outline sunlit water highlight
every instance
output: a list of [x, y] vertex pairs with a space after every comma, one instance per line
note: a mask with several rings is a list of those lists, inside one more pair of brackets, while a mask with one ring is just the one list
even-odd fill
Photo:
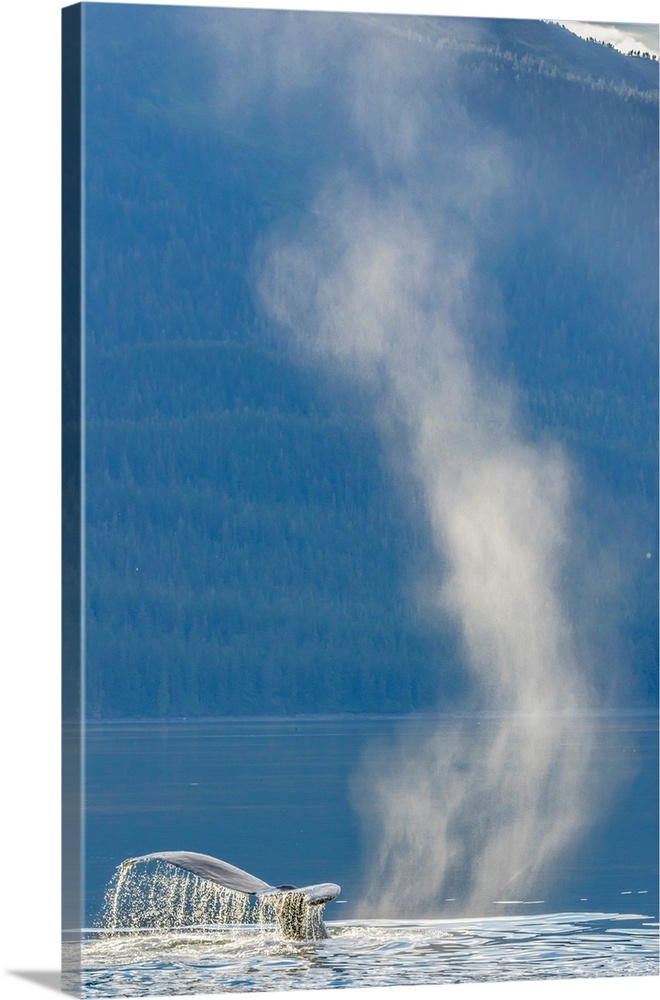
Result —
[[276, 926], [254, 925], [116, 931], [92, 930], [85, 932], [82, 948], [82, 997], [100, 997], [252, 991], [406, 985], [613, 976], [658, 975], [658, 922], [641, 914], [567, 913], [450, 921], [359, 921], [329, 922], [329, 939], [305, 943], [285, 941]]
[[160, 862], [147, 865], [122, 864], [118, 867], [107, 889], [99, 922], [109, 933], [128, 928], [164, 928], [220, 924], [240, 924], [268, 922], [263, 916], [263, 908], [251, 907], [249, 896], [224, 888], [209, 881], [200, 879], [186, 871], [178, 870]]
[[110, 935], [125, 929], [157, 929], [195, 927], [211, 925], [277, 925], [283, 938], [301, 940], [316, 940], [326, 937], [326, 932], [322, 918], [324, 904], [311, 905], [301, 892], [291, 891], [252, 898], [245, 893], [232, 890], [160, 861], [136, 864], [129, 860], [118, 867], [106, 891], [99, 923]]
[[[275, 881], [307, 882], [321, 874], [342, 884], [342, 896], [324, 909], [329, 939], [304, 944], [284, 941], [274, 918], [269, 924], [247, 923], [243, 914], [209, 910], [190, 928], [163, 914], [162, 897], [158, 905], [160, 926], [144, 915], [137, 919], [118, 916], [114, 935], [101, 926], [84, 932], [80, 949], [72, 943], [64, 964], [74, 971], [81, 958], [83, 997], [129, 997], [347, 987], [616, 976], [658, 975], [657, 878], [657, 723], [655, 717], [621, 716], [586, 718], [598, 751], [591, 764], [590, 780], [602, 786], [612, 771], [620, 772], [622, 754], [632, 767], [627, 794], [619, 796], [595, 833], [558, 867], [552, 878], [539, 878], [529, 894], [495, 893], [475, 920], [458, 919], [471, 914], [462, 887], [437, 899], [433, 920], [420, 921], [420, 910], [404, 923], [401, 908], [392, 908], [389, 923], [356, 906], [361, 868], [357, 829], [347, 796], [348, 774], [366, 741], [390, 741], [401, 721], [381, 719], [252, 720], [159, 726], [109, 726], [90, 731], [88, 811], [87, 920], [92, 925], [103, 907], [103, 889], [121, 858], [163, 845], [190, 845], [192, 828], [195, 848], [224, 856]], [[421, 740], [437, 726], [437, 719], [414, 718], [404, 723]], [[148, 876], [140, 892], [151, 894], [154, 868], [137, 865], [132, 874]], [[491, 721], [482, 714], [474, 719], [473, 738], [477, 742]], [[125, 760], [140, 759], [140, 771], [128, 772]], [[169, 778], [166, 797], [160, 784], [163, 773]], [[131, 906], [138, 907], [137, 892], [130, 891]], [[304, 845], [306, 861], [299, 861], [300, 845]]]

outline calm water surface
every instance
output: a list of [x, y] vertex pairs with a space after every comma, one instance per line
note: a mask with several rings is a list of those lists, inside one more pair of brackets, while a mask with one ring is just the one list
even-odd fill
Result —
[[[86, 934], [83, 942], [84, 988], [88, 996], [100, 996], [354, 986], [608, 975], [649, 975], [658, 973], [658, 728], [655, 716], [585, 716], [577, 730], [595, 736], [598, 752], [593, 764], [593, 788], [617, 790], [588, 834], [563, 857], [555, 870], [520, 900], [494, 900], [489, 911], [466, 920], [459, 900], [438, 902], [438, 920], [356, 920], [364, 867], [358, 821], [351, 799], [352, 779], [365, 746], [378, 739], [385, 746], [401, 728], [420, 741], [444, 722], [438, 719], [331, 718], [91, 725], [86, 762]], [[335, 881], [343, 886], [339, 899], [324, 909], [330, 939], [308, 944], [282, 942], [275, 927], [218, 927], [110, 935], [96, 928], [107, 884], [122, 859], [161, 850], [192, 850], [221, 857], [275, 884]], [[475, 739], [488, 730], [488, 717], [474, 716]]]

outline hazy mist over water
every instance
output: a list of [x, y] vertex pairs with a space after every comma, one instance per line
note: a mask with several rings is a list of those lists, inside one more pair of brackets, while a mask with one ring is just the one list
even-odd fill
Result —
[[318, 222], [318, 241], [274, 249], [269, 300], [278, 318], [285, 319], [286, 302], [306, 298], [293, 329], [315, 338], [319, 352], [377, 385], [377, 420], [386, 428], [396, 427], [400, 445], [395, 461], [399, 469], [404, 461], [422, 491], [443, 580], [429, 599], [459, 623], [467, 664], [488, 707], [524, 714], [524, 721], [505, 716], [490, 743], [477, 751], [458, 726], [452, 740], [431, 738], [425, 745], [398, 749], [393, 758], [368, 762], [358, 782], [360, 803], [378, 843], [375, 855], [378, 870], [367, 881], [378, 890], [365, 899], [365, 910], [376, 914], [420, 912], [436, 903], [448, 876], [459, 874], [473, 885], [469, 908], [476, 911], [504, 890], [519, 889], [570, 838], [583, 816], [583, 780], [590, 747], [583, 745], [577, 758], [565, 741], [574, 719], [556, 715], [588, 702], [583, 674], [572, 653], [570, 620], [562, 606], [559, 576], [568, 535], [569, 473], [558, 449], [532, 449], [516, 432], [506, 392], [480, 385], [475, 363], [469, 360], [454, 318], [456, 300], [476, 280], [464, 244], [438, 249], [428, 228], [400, 203], [375, 204], [350, 192]]
[[457, 722], [453, 733], [439, 732], [421, 745], [402, 744], [365, 757], [355, 781], [355, 799], [363, 816], [370, 860], [362, 912], [375, 915], [436, 913], [441, 899], [459, 882], [468, 913], [477, 913], [503, 894], [520, 893], [589, 820], [590, 796], [584, 781], [592, 748], [586, 733], [576, 753], [574, 710], [593, 701], [585, 670], [573, 650], [571, 617], [563, 601], [562, 580], [570, 547], [571, 470], [558, 446], [531, 446], [518, 426], [514, 387], [498, 383], [481, 370], [473, 336], [477, 302], [483, 301], [482, 280], [475, 262], [480, 225], [491, 210], [491, 200], [510, 183], [505, 144], [474, 134], [453, 84], [451, 59], [442, 70], [440, 125], [429, 131], [430, 97], [426, 87], [425, 52], [416, 60], [385, 32], [349, 58], [345, 76], [354, 83], [345, 109], [346, 121], [373, 164], [374, 185], [366, 185], [346, 171], [330, 176], [298, 233], [274, 236], [262, 250], [260, 293], [270, 315], [287, 330], [298, 350], [366, 388], [393, 467], [421, 488], [440, 580], [425, 600], [459, 625], [465, 663], [484, 706], [505, 712], [487, 741], [476, 746]]

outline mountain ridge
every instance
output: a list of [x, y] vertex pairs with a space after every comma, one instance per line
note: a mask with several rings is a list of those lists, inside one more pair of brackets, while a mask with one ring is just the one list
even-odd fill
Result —
[[[252, 68], [256, 98], [236, 111], [218, 83], [253, 25], [252, 51], [269, 57], [273, 26], [331, 25], [334, 42], [356, 22], [328, 15], [206, 10], [201, 41], [195, 14], [181, 9], [95, 4], [87, 8], [87, 91], [86, 539], [87, 712], [93, 718], [347, 711], [418, 711], [468, 700], [456, 627], [445, 615], [432, 618], [418, 598], [420, 580], [435, 579], [423, 502], [413, 484], [397, 483], [370, 420], [369, 405], [341, 380], [300, 360], [265, 315], [255, 295], [254, 246], [276, 224], [293, 227], [304, 217], [319, 180], [340, 165], [384, 190], [388, 184], [346, 124], [337, 50], [331, 48], [301, 99], [285, 87], [264, 89], [260, 62]], [[474, 338], [485, 372], [517, 387], [521, 423], [529, 441], [551, 437], [565, 447], [584, 478], [579, 514], [589, 526], [592, 557], [613, 559], [627, 583], [590, 610], [621, 662], [612, 698], [644, 704], [657, 700], [657, 286], [657, 115], [634, 81], [657, 81], [657, 63], [643, 65], [544, 23], [406, 18], [360, 19], [361, 31], [425, 27], [463, 37], [453, 72], [461, 105], [475, 133], [498, 137], [512, 164], [512, 190], [494, 201], [479, 238], [479, 266], [501, 298], [502, 327], [487, 313]], [[427, 170], [432, 170], [441, 125], [431, 118]], [[536, 53], [546, 49], [575, 76], [552, 72]], [[442, 89], [432, 80], [424, 97], [442, 109]], [[593, 66], [609, 84], [592, 84]]]

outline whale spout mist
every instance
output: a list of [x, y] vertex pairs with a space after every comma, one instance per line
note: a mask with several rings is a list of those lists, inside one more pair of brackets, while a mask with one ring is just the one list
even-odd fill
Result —
[[590, 733], [579, 724], [578, 710], [593, 703], [589, 668], [572, 622], [574, 471], [558, 444], [530, 439], [515, 388], [479, 355], [486, 334], [506, 321], [495, 280], [484, 265], [480, 234], [507, 222], [498, 205], [513, 202], [509, 150], [493, 131], [483, 134], [463, 106], [452, 49], [434, 50], [399, 37], [397, 25], [388, 21], [381, 33], [357, 32], [345, 51], [345, 76], [352, 84], [340, 93], [345, 124], [360, 152], [359, 167], [330, 170], [307, 214], [296, 226], [264, 238], [258, 250], [259, 293], [266, 312], [304, 362], [321, 365], [362, 392], [395, 479], [421, 498], [435, 581], [419, 586], [425, 609], [440, 622], [453, 622], [474, 706], [492, 713], [477, 739], [464, 722], [439, 725], [435, 733], [366, 756], [354, 780], [367, 843], [363, 913], [374, 916], [436, 916], [446, 896], [460, 897], [462, 911], [477, 915], [494, 902], [533, 885], [589, 818], [587, 778], [592, 749]]
[[356, 781], [373, 857], [363, 909], [373, 914], [416, 914], [433, 910], [451, 882], [461, 879], [465, 910], [476, 912], [500, 893], [523, 888], [574, 834], [584, 818], [582, 798], [590, 753], [586, 735], [575, 753], [575, 710], [588, 702], [586, 681], [573, 649], [571, 622], [562, 601], [562, 577], [569, 545], [570, 470], [558, 447], [527, 444], [516, 426], [512, 391], [480, 376], [457, 320], [473, 279], [468, 241], [433, 232], [402, 199], [375, 203], [366, 192], [345, 187], [340, 198], [319, 199], [314, 226], [300, 240], [273, 245], [261, 291], [274, 316], [291, 329], [298, 344], [366, 387], [397, 473], [414, 481], [422, 495], [441, 581], [426, 601], [457, 623], [465, 662], [481, 705], [501, 714], [476, 744], [459, 724], [412, 748], [403, 745], [386, 758], [367, 760]]

